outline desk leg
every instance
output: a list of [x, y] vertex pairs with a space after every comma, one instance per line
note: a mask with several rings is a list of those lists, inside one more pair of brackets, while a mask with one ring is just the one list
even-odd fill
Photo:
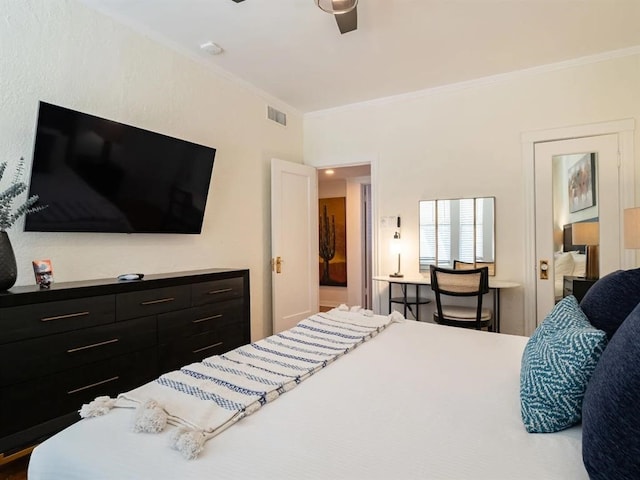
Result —
[[403, 294], [403, 309], [404, 317], [407, 318], [407, 305], [408, 307], [407, 300], [407, 287], [404, 283], [401, 287]]
[[[409, 303], [408, 289], [410, 284], [400, 283], [396, 283], [400, 286], [402, 294], [403, 312], [405, 318], [408, 318], [408, 313], [410, 313], [415, 320], [419, 321], [420, 312], [419, 289], [420, 285], [416, 284], [412, 284], [415, 286], [416, 301], [415, 305], [416, 311], [413, 310], [413, 303]], [[393, 282], [389, 282], [388, 295], [388, 309], [390, 315], [392, 312], [392, 296]], [[398, 298], [395, 303], [400, 303]]]

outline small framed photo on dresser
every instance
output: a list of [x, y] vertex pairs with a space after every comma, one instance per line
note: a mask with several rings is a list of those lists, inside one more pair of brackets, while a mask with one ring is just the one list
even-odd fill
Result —
[[32, 262], [36, 283], [42, 288], [49, 288], [53, 280], [53, 272], [51, 260], [47, 259], [45, 260], [33, 260]]

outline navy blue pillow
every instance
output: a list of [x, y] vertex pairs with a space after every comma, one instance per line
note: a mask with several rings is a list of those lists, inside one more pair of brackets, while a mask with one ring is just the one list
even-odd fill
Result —
[[632, 479], [640, 479], [640, 305], [638, 305], [627, 318], [607, 346], [588, 384], [583, 402], [582, 412], [583, 420], [583, 460], [591, 480]]
[[605, 331], [610, 340], [621, 324], [640, 301], [640, 268], [628, 270], [618, 270], [607, 275], [598, 280], [588, 291], [580, 303], [580, 306], [592, 325], [598, 329]]

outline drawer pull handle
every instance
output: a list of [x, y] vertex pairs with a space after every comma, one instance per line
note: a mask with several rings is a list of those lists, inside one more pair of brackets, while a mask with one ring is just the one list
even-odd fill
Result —
[[71, 390], [66, 393], [70, 395], [84, 390], [85, 390], [101, 385], [118, 380], [120, 376], [115, 376], [108, 379], [104, 380], [88, 385], [72, 390]]
[[89, 315], [91, 313], [88, 311], [82, 311], [84, 312], [80, 312], [62, 315], [49, 317], [46, 317], [39, 319], [43, 322], [58, 320], [63, 319], [72, 318]]
[[225, 288], [223, 289], [213, 290], [208, 292], [209, 295], [213, 295], [233, 291], [233, 288]]
[[200, 323], [206, 321], [215, 319], [220, 318], [224, 315], [220, 314], [216, 314], [218, 315], [214, 315], [207, 317], [206, 317], [199, 319], [193, 320], [192, 323]]
[[67, 353], [72, 353], [80, 351], [97, 347], [101, 346], [118, 342], [119, 340], [120, 339], [116, 338], [114, 339], [113, 339], [97, 343], [70, 349], [67, 350]]
[[195, 350], [192, 351], [193, 354], [197, 353], [210, 349], [217, 347], [223, 344], [223, 342], [217, 342], [217, 343]]
[[170, 302], [175, 300], [175, 298], [173, 297], [169, 297], [165, 298], [141, 302], [141, 305], [150, 305]]

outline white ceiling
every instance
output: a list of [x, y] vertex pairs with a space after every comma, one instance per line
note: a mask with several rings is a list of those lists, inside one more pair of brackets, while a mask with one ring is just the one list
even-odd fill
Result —
[[[358, 27], [356, 31], [340, 35], [333, 17], [317, 8], [313, 0], [245, 0], [242, 4], [229, 0], [79, 0], [84, 4], [110, 15], [149, 36], [172, 46], [260, 90], [303, 113], [401, 94], [640, 45], [640, 0], [360, 0], [358, 7]], [[225, 49], [221, 55], [211, 56], [200, 50], [199, 45], [211, 40]]]

